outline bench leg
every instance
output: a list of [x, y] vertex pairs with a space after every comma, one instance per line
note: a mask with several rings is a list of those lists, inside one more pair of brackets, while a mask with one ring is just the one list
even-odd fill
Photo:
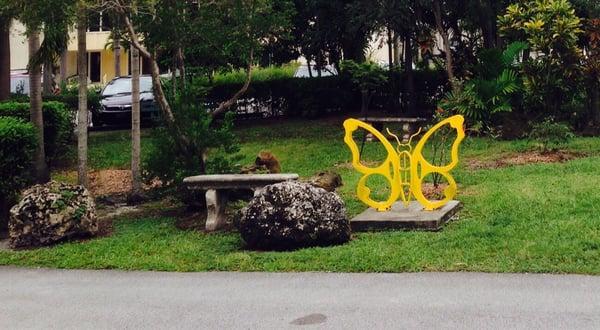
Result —
[[206, 192], [207, 215], [206, 224], [206, 231], [210, 232], [215, 231], [224, 227], [226, 223], [225, 207], [226, 203], [226, 195], [218, 190], [211, 189]]

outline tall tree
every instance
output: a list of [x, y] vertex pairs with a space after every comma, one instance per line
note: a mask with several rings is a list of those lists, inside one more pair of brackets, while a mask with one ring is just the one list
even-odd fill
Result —
[[132, 177], [132, 186], [131, 197], [130, 199], [135, 200], [140, 197], [142, 192], [141, 171], [141, 150], [140, 127], [140, 59], [139, 50], [134, 47], [131, 52], [132, 59], [131, 62], [132, 67], [131, 69], [132, 75], [131, 79], [132, 87], [132, 110], [131, 115], [132, 129], [131, 127], [132, 143], [131, 167]]
[[452, 53], [452, 49], [450, 43], [450, 39], [448, 31], [444, 24], [444, 16], [445, 11], [442, 10], [442, 5], [440, 0], [433, 0], [433, 13], [435, 18], [435, 22], [437, 30], [441, 37], [443, 42], [443, 47], [445, 54], [445, 60], [446, 69], [448, 76], [449, 80], [453, 90], [457, 90], [458, 86], [455, 78]]
[[[29, 65], [28, 63], [30, 86], [30, 114], [31, 120], [37, 130], [38, 136], [38, 144], [34, 160], [33, 172], [37, 182], [45, 182], [49, 180], [49, 172], [45, 157], [44, 138], [44, 123], [42, 109], [41, 82], [41, 65], [47, 61], [56, 61], [62, 52], [67, 48], [68, 40], [68, 31], [72, 24], [74, 5], [74, 0], [57, 0], [49, 1], [37, 0], [15, 2], [11, 0], [0, 0], [0, 8], [13, 6], [15, 10], [15, 16], [26, 26], [26, 34], [29, 39]], [[40, 35], [43, 31], [44, 38], [40, 45]]]
[[[163, 118], [173, 135], [178, 147], [191, 157], [200, 157], [199, 172], [203, 173], [206, 169], [203, 157], [206, 153], [205, 142], [200, 143], [190, 136], [177, 120], [170, 102], [161, 83], [158, 53], [166, 53], [179, 48], [183, 49], [184, 59], [197, 60], [209, 59], [213, 67], [245, 68], [246, 80], [239, 90], [228, 99], [208, 111], [211, 120], [224, 114], [243, 96], [250, 84], [254, 62], [254, 55], [262, 49], [263, 41], [277, 35], [283, 35], [287, 27], [287, 13], [283, 11], [275, 11], [274, 3], [287, 1], [273, 0], [230, 0], [203, 2], [193, 2], [182, 0], [162, 0], [150, 2], [119, 0], [104, 0], [105, 8], [114, 11], [119, 17], [127, 34], [128, 41], [136, 48], [147, 62], [151, 71], [153, 92]], [[136, 7], [139, 14], [134, 14]]]
[[10, 93], [10, 65], [11, 67], [10, 58], [10, 28], [12, 17], [2, 13], [2, 10], [0, 10], [0, 101], [9, 99]]
[[[41, 67], [41, 65], [31, 60], [29, 67], [29, 80], [30, 102], [30, 119], [37, 130], [37, 147], [34, 157], [33, 172], [37, 183], [44, 183], [50, 180], [49, 172], [45, 157], [44, 138], [44, 125], [42, 109]], [[32, 60], [40, 48], [40, 36], [38, 31], [30, 31], [28, 41], [28, 50]]]
[[115, 73], [115, 77], [121, 77], [122, 73], [121, 66], [121, 53], [122, 53], [120, 36], [117, 36], [115, 40], [114, 41], [114, 55], [115, 69], [114, 67]]
[[88, 67], [87, 62], [87, 9], [82, 0], [78, 1], [77, 26], [77, 42], [78, 46], [77, 51], [78, 79], [78, 90], [79, 96], [77, 129], [78, 159], [78, 184], [88, 187], [89, 185], [87, 169], [88, 155], [88, 108], [88, 99], [87, 101], [88, 90], [87, 81], [88, 83], [87, 71]]

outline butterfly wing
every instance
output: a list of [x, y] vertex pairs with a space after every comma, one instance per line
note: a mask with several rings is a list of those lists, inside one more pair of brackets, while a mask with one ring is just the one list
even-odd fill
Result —
[[[457, 115], [446, 119], [437, 124], [426, 133], [415, 147], [411, 159], [411, 191], [416, 200], [420, 202], [426, 210], [433, 210], [443, 206], [455, 197], [457, 190], [457, 185], [450, 173], [457, 165], [459, 161], [458, 154], [460, 144], [465, 136], [463, 125], [464, 125], [464, 117]], [[428, 140], [432, 136], [442, 128], [448, 125], [451, 129], [456, 131], [456, 136], [451, 146], [450, 154], [451, 156], [450, 163], [440, 166], [432, 165], [423, 155], [423, 151]], [[422, 187], [423, 181], [428, 174], [438, 174], [444, 177], [448, 184], [444, 191], [444, 198], [438, 201], [430, 201], [424, 195]]]
[[[345, 134], [344, 140], [350, 149], [352, 154], [352, 164], [355, 169], [363, 175], [359, 181], [357, 189], [357, 197], [366, 204], [380, 211], [387, 211], [396, 202], [401, 192], [398, 175], [400, 166], [398, 154], [392, 145], [384, 135], [370, 125], [361, 121], [354, 119], [349, 119], [344, 122]], [[353, 137], [353, 133], [360, 128], [367, 131], [377, 138], [384, 147], [387, 153], [386, 159], [377, 167], [368, 167], [361, 163], [359, 149], [358, 145]], [[366, 186], [368, 178], [375, 175], [383, 176], [388, 181], [391, 191], [389, 198], [384, 201], [376, 201], [371, 198], [371, 190]]]

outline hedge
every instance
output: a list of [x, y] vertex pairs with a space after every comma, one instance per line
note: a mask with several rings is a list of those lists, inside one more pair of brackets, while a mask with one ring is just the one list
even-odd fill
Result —
[[[70, 109], [73, 113], [77, 111], [79, 102], [78, 94], [68, 93], [64, 92], [63, 94], [57, 95], [43, 95], [44, 101], [53, 101], [63, 103]], [[91, 89], [88, 93], [88, 107], [93, 113], [97, 113], [99, 109], [100, 105], [100, 93]], [[23, 103], [28, 103], [29, 99], [28, 95], [18, 94], [11, 94], [10, 101], [14, 102]]]
[[30, 167], [36, 147], [36, 131], [33, 125], [20, 119], [11, 117], [0, 117], [0, 229], [5, 228], [8, 211], [16, 196], [19, 190], [27, 185], [32, 181], [28, 171]]
[[[359, 111], [360, 105], [360, 92], [344, 76], [330, 76], [326, 77], [302, 78], [281, 78], [270, 80], [252, 82], [243, 98], [250, 102], [239, 104], [237, 110], [238, 114], [256, 114], [254, 110], [261, 109], [262, 116], [313, 117], [318, 117], [334, 113], [343, 114]], [[447, 77], [443, 71], [428, 70], [414, 71], [416, 106], [419, 115], [426, 115], [432, 113], [435, 109], [437, 102], [447, 90]], [[370, 108], [398, 112], [403, 109], [396, 109], [399, 98], [405, 87], [405, 75], [401, 72], [393, 72], [390, 80], [376, 91]], [[207, 97], [209, 102], [216, 103], [225, 100], [241, 88], [242, 83], [216, 83], [210, 86], [198, 86], [198, 89], [206, 87], [209, 91]]]
[[[54, 161], [61, 159], [66, 153], [70, 144], [74, 127], [71, 113], [63, 103], [50, 101], [52, 102], [43, 102], [44, 132], [45, 151], [49, 165]], [[6, 116], [18, 118], [28, 122], [30, 118], [30, 103], [6, 102], [0, 104], [0, 116]]]

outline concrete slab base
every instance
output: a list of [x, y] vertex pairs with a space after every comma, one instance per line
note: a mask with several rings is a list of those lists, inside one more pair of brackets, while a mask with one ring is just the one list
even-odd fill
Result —
[[425, 211], [421, 205], [415, 201], [411, 202], [407, 209], [403, 203], [399, 202], [393, 205], [391, 210], [387, 212], [379, 212], [372, 208], [368, 209], [351, 220], [351, 227], [354, 232], [369, 231], [396, 230], [419, 230], [436, 231], [441, 229], [445, 223], [452, 219], [462, 206], [460, 202], [452, 200], [442, 208], [432, 211]]

